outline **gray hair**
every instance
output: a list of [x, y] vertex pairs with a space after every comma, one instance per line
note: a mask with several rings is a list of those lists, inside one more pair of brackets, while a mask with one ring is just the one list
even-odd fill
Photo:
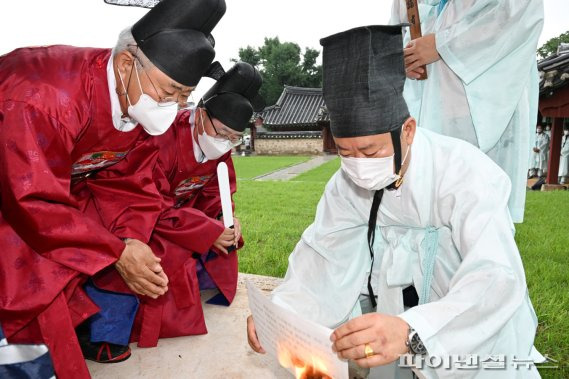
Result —
[[113, 58], [121, 52], [126, 50], [138, 58], [140, 62], [145, 69], [152, 69], [154, 65], [146, 56], [143, 52], [138, 46], [136, 41], [134, 38], [131, 29], [132, 29], [131, 25], [120, 32], [117, 42], [112, 52]]

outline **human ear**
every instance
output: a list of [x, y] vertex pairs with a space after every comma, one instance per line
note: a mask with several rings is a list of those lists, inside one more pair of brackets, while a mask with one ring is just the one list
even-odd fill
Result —
[[116, 63], [117, 70], [119, 70], [121, 74], [126, 75], [127, 71], [131, 70], [134, 63], [134, 57], [129, 51], [125, 50], [123, 50], [114, 57], [114, 59]]
[[407, 145], [411, 145], [414, 139], [415, 134], [417, 126], [416, 121], [413, 117], [409, 117], [404, 123], [402, 127], [402, 138], [406, 143]]

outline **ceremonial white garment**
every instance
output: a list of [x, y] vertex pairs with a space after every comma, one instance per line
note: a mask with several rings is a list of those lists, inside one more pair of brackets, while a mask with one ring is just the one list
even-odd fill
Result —
[[550, 141], [548, 136], [543, 132], [541, 133], [536, 133], [536, 136], [534, 146], [539, 149], [539, 152], [533, 152], [533, 164], [532, 169], [539, 170], [539, 174], [547, 172], [548, 165], [549, 149], [549, 145]]
[[[374, 287], [378, 296], [378, 312], [401, 317], [417, 330], [430, 356], [447, 357], [451, 354], [476, 354], [482, 359], [488, 355], [504, 355], [508, 358], [529, 358], [538, 322], [528, 295], [523, 266], [514, 238], [514, 228], [507, 208], [510, 186], [509, 178], [494, 162], [472, 145], [460, 140], [439, 135], [418, 127], [411, 149], [410, 164], [399, 191], [385, 191], [378, 213], [375, 248]], [[358, 297], [367, 277], [371, 262], [367, 242], [368, 219], [374, 193], [358, 187], [339, 169], [328, 183], [317, 208], [314, 223], [306, 229], [292, 254], [284, 281], [271, 295], [274, 302], [302, 316], [329, 327], [335, 327], [360, 313]], [[422, 374], [429, 378], [528, 378], [539, 377], [536, 370], [519, 369], [514, 371], [511, 366], [506, 370], [467, 370], [423, 369]], [[419, 305], [404, 311], [402, 289], [414, 284], [420, 299]], [[372, 377], [397, 378], [402, 370], [392, 365], [372, 369]]]
[[559, 172], [558, 176], [563, 177], [569, 177], [569, 136], [567, 136], [563, 135], [561, 141], [561, 154], [560, 161]]
[[[441, 134], [462, 139], [478, 147], [499, 165], [510, 177], [513, 189], [509, 201], [509, 207], [514, 222], [522, 222], [525, 203], [528, 150], [533, 144], [532, 138], [537, 116], [539, 80], [536, 61], [536, 48], [543, 24], [543, 5], [541, 0], [450, 0], [438, 14], [440, 0], [419, 0], [419, 7], [422, 35], [435, 34], [437, 50], [442, 59], [427, 65], [428, 80], [420, 81], [407, 79], [404, 93], [411, 115], [417, 119], [418, 125]], [[404, 0], [394, 0], [391, 23], [397, 24], [408, 21]], [[410, 41], [410, 35], [407, 31], [404, 37], [404, 47]]]

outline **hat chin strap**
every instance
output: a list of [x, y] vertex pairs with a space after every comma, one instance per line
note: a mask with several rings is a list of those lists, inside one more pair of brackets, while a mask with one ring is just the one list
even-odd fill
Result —
[[[390, 132], [392, 143], [394, 150], [394, 154], [395, 172], [396, 174], [400, 172], [402, 164], [402, 157], [401, 150], [402, 152], [401, 141], [401, 127]], [[388, 186], [386, 188], [390, 190], [397, 188], [397, 181], [392, 183]]]
[[[371, 257], [371, 262], [367, 286], [370, 299], [373, 308], [377, 307], [377, 302], [371, 283], [374, 260], [374, 251], [373, 247], [375, 239], [375, 234], [378, 210], [384, 193], [384, 189], [375, 191], [368, 221], [368, 231], [367, 235], [369, 252]], [[394, 148], [394, 153], [395, 173], [400, 172], [402, 163], [401, 160], [401, 142], [400, 138], [401, 134], [401, 128], [398, 128], [390, 132], [393, 146]], [[395, 182], [386, 187], [389, 190], [397, 189], [396, 182]]]

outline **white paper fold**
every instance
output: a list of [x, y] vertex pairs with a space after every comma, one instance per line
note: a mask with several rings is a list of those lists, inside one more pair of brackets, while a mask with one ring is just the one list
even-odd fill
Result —
[[265, 351], [278, 359], [279, 363], [295, 375], [297, 370], [293, 366], [309, 365], [334, 379], [348, 379], [348, 365], [346, 361], [341, 361], [332, 350], [332, 343], [329, 338], [333, 330], [305, 319], [273, 303], [251, 282], [247, 280], [247, 286], [250, 309], [252, 313], [258, 338]]

